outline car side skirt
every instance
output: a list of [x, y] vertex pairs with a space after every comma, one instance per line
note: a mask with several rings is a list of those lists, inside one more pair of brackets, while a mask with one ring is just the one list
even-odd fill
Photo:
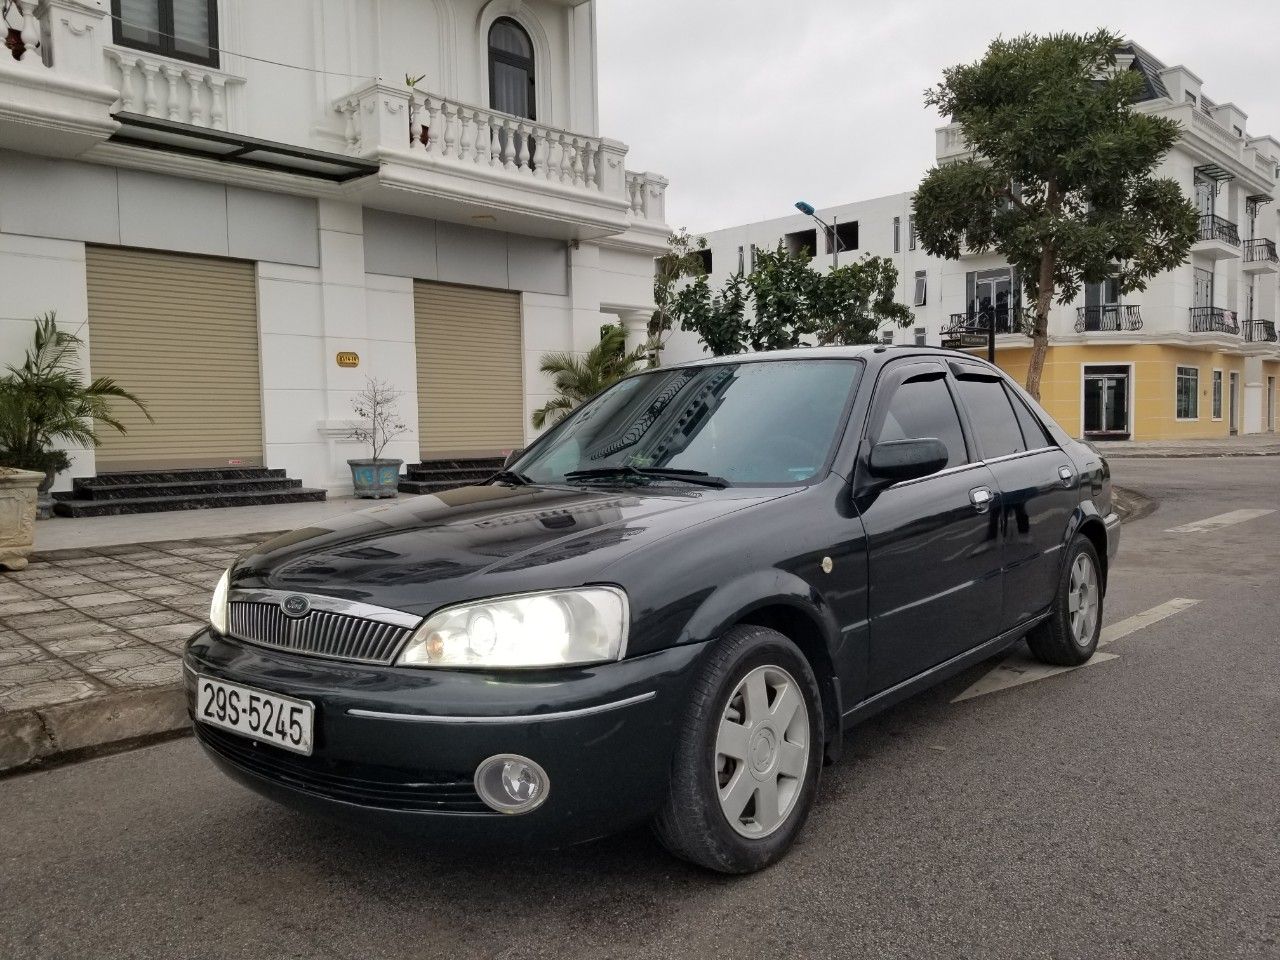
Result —
[[991, 657], [1016, 643], [1033, 627], [1051, 614], [1047, 610], [1004, 633], [868, 698], [843, 714], [843, 725], [846, 729], [920, 692], [933, 686], [971, 666]]

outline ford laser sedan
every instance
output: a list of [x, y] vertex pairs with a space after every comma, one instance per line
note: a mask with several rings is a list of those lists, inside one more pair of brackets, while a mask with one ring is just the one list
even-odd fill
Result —
[[844, 735], [857, 722], [1026, 638], [1033, 655], [1050, 664], [1083, 664], [1097, 648], [1108, 569], [1120, 537], [1107, 463], [1092, 448], [1072, 439], [998, 369], [961, 353], [881, 347], [808, 349], [703, 361], [630, 375], [585, 403], [486, 482], [328, 521], [272, 539], [235, 562], [216, 587], [209, 628], [191, 639], [183, 664], [198, 741], [225, 772], [269, 798], [385, 828], [404, 825], [459, 842], [573, 843], [648, 821], [671, 853], [715, 870], [740, 874], [770, 865], [790, 848], [815, 800], [822, 767], [839, 756]]

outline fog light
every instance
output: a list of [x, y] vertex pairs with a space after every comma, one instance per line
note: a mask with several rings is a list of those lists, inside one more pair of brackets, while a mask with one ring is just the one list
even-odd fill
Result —
[[497, 812], [512, 814], [526, 813], [536, 808], [545, 800], [549, 790], [549, 779], [543, 769], [534, 761], [518, 755], [501, 754], [491, 757], [482, 762], [476, 770], [474, 781], [475, 788], [482, 801]]

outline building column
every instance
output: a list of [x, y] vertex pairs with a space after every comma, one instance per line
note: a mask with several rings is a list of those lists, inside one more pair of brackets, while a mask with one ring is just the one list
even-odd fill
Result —
[[642, 347], [648, 343], [648, 327], [653, 311], [635, 310], [628, 310], [619, 312], [620, 321], [625, 332], [625, 349], [629, 352]]

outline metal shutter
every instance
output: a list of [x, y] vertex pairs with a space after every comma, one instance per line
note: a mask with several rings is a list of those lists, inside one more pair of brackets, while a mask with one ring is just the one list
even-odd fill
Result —
[[424, 458], [468, 454], [494, 454], [523, 445], [523, 393], [521, 351], [520, 294], [415, 281], [414, 290], [420, 445]]
[[102, 431], [96, 461], [99, 471], [262, 463], [262, 421], [255, 272], [253, 263], [119, 248], [86, 247], [91, 372], [96, 377], [110, 377], [144, 401], [156, 423], [149, 423], [132, 405], [116, 404], [118, 415], [129, 429], [125, 436], [109, 429]]

